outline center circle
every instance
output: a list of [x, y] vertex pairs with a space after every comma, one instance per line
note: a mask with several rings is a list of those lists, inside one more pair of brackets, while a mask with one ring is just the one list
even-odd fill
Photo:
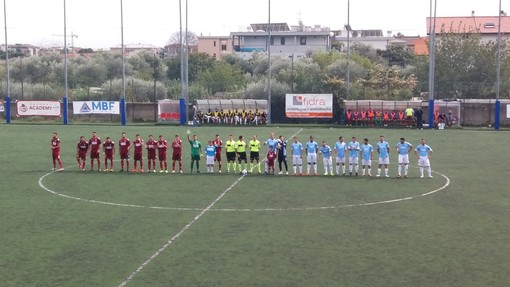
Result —
[[[253, 204], [255, 200], [249, 198], [247, 191], [242, 188], [243, 181], [247, 183], [259, 180], [258, 176], [245, 176], [239, 180], [239, 185], [236, 186], [210, 210], [215, 212], [288, 211], [324, 210], [340, 208], [359, 207], [394, 203], [406, 201], [430, 195], [443, 190], [450, 185], [450, 179], [444, 174], [435, 171], [433, 172], [446, 182], [438, 187], [431, 187], [422, 183], [436, 183], [436, 180], [412, 178], [408, 179], [398, 179], [399, 182], [412, 182], [429, 188], [420, 191], [406, 194], [402, 197], [402, 192], [392, 192], [384, 189], [394, 185], [396, 179], [349, 178], [339, 179], [335, 177], [301, 178], [296, 178], [294, 184], [301, 185], [298, 180], [315, 181], [314, 185], [326, 182], [338, 186], [338, 190], [306, 190], [302, 191], [290, 188], [283, 195], [286, 205], [274, 206], [274, 198], [270, 196], [283, 190], [267, 188], [265, 194], [258, 189], [251, 192], [258, 192], [256, 198], [260, 200], [259, 204], [264, 207], [239, 206], [239, 202]], [[50, 172], [42, 176], [38, 181], [40, 187], [47, 192], [65, 198], [91, 203], [122, 207], [165, 210], [202, 211], [207, 206], [222, 192], [227, 188], [209, 192], [192, 194], [177, 191], [171, 194], [173, 198], [168, 201], [182, 206], [173, 207], [169, 205], [154, 205], [150, 202], [161, 202], [161, 198], [156, 193], [150, 193], [150, 189], [133, 190], [129, 189], [114, 188], [105, 191], [93, 192], [95, 186], [90, 186], [78, 192], [69, 192], [74, 187], [66, 185], [66, 191], [57, 191], [53, 188], [47, 187], [45, 182], [59, 179], [67, 173], [58, 173]], [[118, 189], [125, 195], [126, 191], [137, 192], [134, 200], [135, 204], [118, 202], [117, 200], [99, 199], [99, 194], [116, 197]], [[326, 204], [308, 204], [307, 195], [317, 193], [325, 198]], [[158, 176], [158, 180], [170, 182], [178, 186], [175, 181], [179, 178], [183, 183], [191, 180], [191, 176], [176, 176], [171, 178]], [[281, 186], [290, 185], [295, 178], [282, 176], [270, 179]], [[377, 181], [380, 189], [368, 191], [363, 189], [362, 180]], [[333, 200], [346, 194], [351, 197], [351, 203], [337, 204]], [[194, 199], [199, 198], [198, 202], [187, 205], [182, 203], [186, 201], [191, 197]], [[233, 178], [224, 175], [226, 183], [234, 183]], [[136, 181], [136, 175], [125, 176]], [[93, 174], [83, 174], [86, 176], [96, 178]], [[376, 194], [376, 198], [369, 197]], [[309, 201], [314, 201], [313, 196]]]

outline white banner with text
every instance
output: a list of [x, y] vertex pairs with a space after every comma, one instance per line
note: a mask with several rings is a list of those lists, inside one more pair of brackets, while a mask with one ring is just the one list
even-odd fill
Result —
[[333, 94], [286, 94], [286, 118], [333, 118]]
[[16, 102], [17, 114], [18, 117], [27, 116], [42, 116], [61, 117], [61, 103], [58, 101], [31, 100], [30, 100], [20, 100]]
[[82, 114], [120, 114], [120, 102], [116, 101], [73, 101], [73, 114], [77, 115]]

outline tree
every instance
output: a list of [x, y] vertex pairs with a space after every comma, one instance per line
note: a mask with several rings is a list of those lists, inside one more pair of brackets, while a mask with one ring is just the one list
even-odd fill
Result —
[[240, 72], [239, 68], [234, 67], [223, 61], [218, 61], [209, 69], [199, 72], [198, 78], [200, 82], [206, 89], [209, 95], [213, 95], [219, 92], [235, 92], [245, 87], [245, 78]]
[[[216, 61], [214, 58], [205, 53], [190, 53], [188, 60], [188, 79], [190, 84], [194, 82], [198, 79], [198, 75], [203, 71], [211, 69], [214, 65]], [[166, 71], [167, 79], [172, 80], [180, 80], [181, 76], [181, 61], [180, 56], [176, 58], [171, 58], [167, 59], [165, 63], [167, 68]]]
[[[191, 54], [191, 47], [197, 46], [198, 44], [198, 39], [197, 34], [191, 31], [187, 31], [187, 33], [183, 31], [184, 41], [182, 44], [185, 46], [187, 43], [188, 49], [188, 53]], [[170, 38], [167, 43], [167, 45], [171, 45], [178, 48], [177, 52], [177, 56], [181, 54], [181, 36], [180, 32], [175, 32]]]
[[370, 72], [367, 78], [358, 80], [355, 84], [359, 86], [364, 92], [364, 99], [398, 100], [402, 100], [408, 98], [412, 95], [412, 90], [416, 87], [417, 81], [414, 75], [405, 76], [401, 76], [399, 68], [396, 65], [388, 68], [381, 64], [377, 64]]
[[377, 50], [377, 54], [387, 61], [389, 66], [393, 66], [396, 65], [401, 67], [405, 67], [408, 65], [414, 64], [415, 56], [414, 52], [412, 50], [399, 45], [389, 45], [386, 50]]

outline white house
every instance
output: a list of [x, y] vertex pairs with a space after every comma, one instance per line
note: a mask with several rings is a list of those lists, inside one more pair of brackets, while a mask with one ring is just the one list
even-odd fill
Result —
[[[289, 56], [301, 57], [311, 52], [318, 51], [329, 51], [331, 47], [330, 36], [330, 29], [318, 26], [313, 27], [292, 27], [292, 29], [285, 23], [271, 23], [271, 27], [267, 24], [251, 24], [251, 31], [243, 32], [231, 32], [233, 51], [243, 57], [250, 57], [252, 53], [260, 51], [267, 52], [269, 46], [272, 55], [291, 57]], [[271, 30], [271, 38], [270, 43], [268, 46], [268, 35], [269, 27]]]

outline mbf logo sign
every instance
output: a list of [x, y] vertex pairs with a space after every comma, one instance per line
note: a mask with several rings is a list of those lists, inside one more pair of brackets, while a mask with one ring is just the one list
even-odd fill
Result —
[[286, 116], [289, 118], [332, 118], [333, 114], [333, 109], [332, 94], [286, 94]]
[[120, 114], [119, 102], [113, 101], [87, 101], [85, 102], [79, 101], [73, 103], [73, 110], [74, 114]]

